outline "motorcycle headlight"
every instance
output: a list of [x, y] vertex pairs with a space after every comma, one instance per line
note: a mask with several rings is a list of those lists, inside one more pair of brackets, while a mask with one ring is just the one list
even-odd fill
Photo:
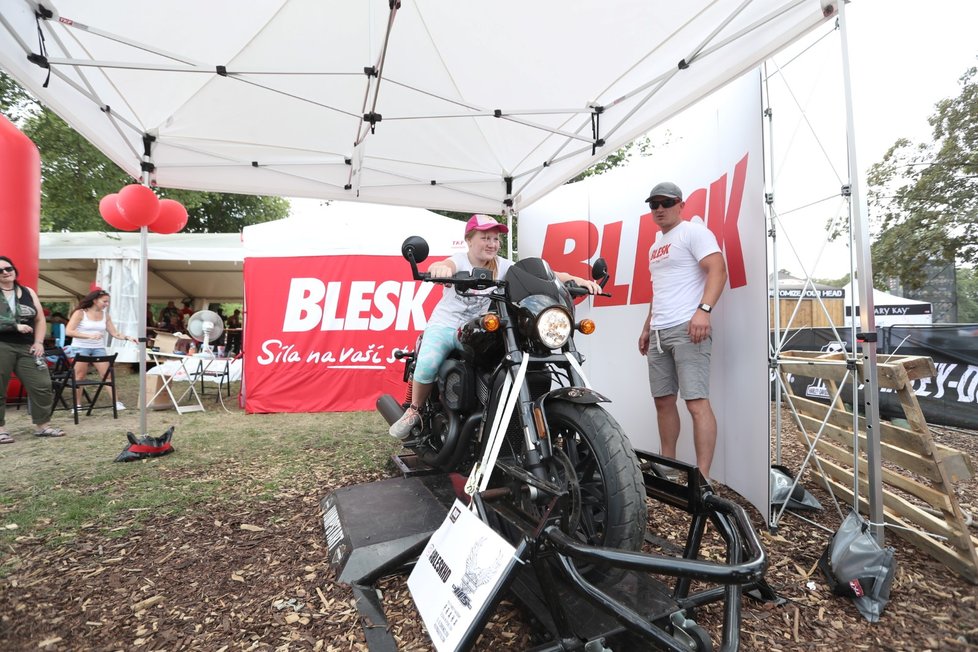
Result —
[[572, 327], [570, 316], [561, 308], [552, 307], [543, 311], [537, 319], [536, 328], [539, 339], [548, 349], [557, 349], [562, 347], [567, 341], [570, 335]]

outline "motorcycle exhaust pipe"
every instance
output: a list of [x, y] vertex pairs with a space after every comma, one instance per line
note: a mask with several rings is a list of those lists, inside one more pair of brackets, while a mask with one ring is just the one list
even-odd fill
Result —
[[383, 394], [376, 400], [376, 409], [391, 426], [400, 419], [405, 410], [400, 403], [389, 394]]
[[420, 459], [426, 464], [432, 467], [444, 469], [455, 469], [468, 452], [469, 443], [481, 420], [481, 414], [477, 413], [469, 416], [461, 426], [458, 425], [458, 416], [450, 411], [446, 413], [452, 424], [448, 427], [449, 436], [439, 452], [435, 452], [430, 449], [418, 449], [417, 452]]

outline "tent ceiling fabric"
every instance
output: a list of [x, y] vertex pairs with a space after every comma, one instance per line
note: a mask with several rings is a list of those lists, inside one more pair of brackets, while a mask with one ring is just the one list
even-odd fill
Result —
[[0, 20], [0, 66], [134, 177], [140, 179], [145, 135], [151, 136], [155, 183], [163, 187], [350, 200], [500, 214], [509, 203], [517, 212], [595, 162], [749, 69], [836, 13], [835, 3], [824, 0], [662, 0], [445, 2], [432, 0], [329, 2], [325, 0], [171, 0], [151, 4], [126, 0], [5, 0]]
[[[240, 302], [243, 297], [242, 275], [244, 252], [240, 234], [180, 234], [167, 235], [148, 234], [148, 300], [152, 302], [175, 300], [188, 296], [213, 300]], [[38, 293], [42, 301], [74, 301], [88, 292], [91, 284], [95, 282], [99, 259], [138, 259], [140, 255], [139, 233], [80, 232], [76, 233], [41, 233], [39, 247], [39, 282]]]

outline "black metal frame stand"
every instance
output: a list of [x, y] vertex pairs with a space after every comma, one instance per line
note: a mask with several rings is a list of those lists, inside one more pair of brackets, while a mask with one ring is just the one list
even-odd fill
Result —
[[[458, 649], [470, 650], [503, 597], [512, 594], [530, 614], [538, 644], [534, 651], [659, 649], [688, 652], [713, 649], [710, 635], [692, 619], [697, 608], [720, 601], [725, 605], [720, 650], [736, 650], [739, 646], [742, 595], [777, 603], [778, 597], [763, 579], [768, 560], [742, 507], [715, 494], [696, 467], [638, 450], [647, 497], [683, 510], [692, 517], [681, 557], [587, 546], [563, 532], [549, 514], [565, 496], [555, 494], [542, 516], [519, 512], [505, 490], [491, 490], [471, 497], [480, 517], [516, 546], [518, 559], [492, 598], [485, 603]], [[351, 585], [361, 616], [369, 649], [375, 652], [398, 650], [374, 585], [383, 577], [410, 571], [434, 530], [441, 524], [456, 493], [449, 478], [425, 468], [413, 455], [395, 456], [395, 462], [405, 477], [336, 490], [322, 501], [330, 560], [340, 581]], [[699, 559], [707, 523], [712, 523], [727, 547], [724, 563]], [[591, 581], [578, 569], [597, 566], [607, 570], [603, 580]], [[685, 483], [664, 478], [663, 466], [685, 475]], [[394, 521], [376, 512], [379, 504], [398, 514]], [[691, 593], [694, 579], [707, 587]], [[659, 579], [660, 575], [676, 579], [671, 587]], [[376, 532], [360, 532], [368, 522]]]

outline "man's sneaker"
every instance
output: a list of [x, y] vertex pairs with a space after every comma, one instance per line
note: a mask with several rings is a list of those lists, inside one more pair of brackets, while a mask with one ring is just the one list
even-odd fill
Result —
[[421, 418], [417, 411], [413, 407], [409, 407], [398, 421], [393, 424], [389, 429], [389, 434], [403, 441], [409, 438], [414, 427], [420, 424]]

